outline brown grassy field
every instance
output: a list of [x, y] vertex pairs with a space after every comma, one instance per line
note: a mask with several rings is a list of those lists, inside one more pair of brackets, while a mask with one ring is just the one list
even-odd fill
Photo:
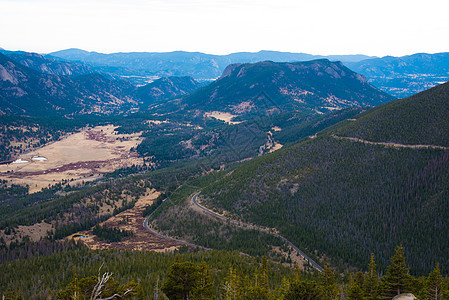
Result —
[[[84, 181], [93, 180], [99, 177], [103, 174], [121, 168], [130, 166], [134, 164], [139, 165], [143, 164], [142, 158], [139, 158], [135, 152], [131, 152], [130, 149], [137, 146], [141, 141], [140, 134], [116, 134], [114, 126], [110, 125], [108, 126], [99, 126], [70, 135], [59, 141], [47, 145], [43, 147], [16, 157], [29, 162], [21, 163], [0, 165], [0, 178], [9, 180], [11, 183], [24, 185], [28, 184], [32, 193], [64, 180]], [[31, 159], [36, 156], [44, 157], [48, 160], [42, 161], [38, 161]]]
[[[109, 243], [105, 241], [99, 240], [96, 236], [92, 234], [92, 230], [79, 232], [67, 238], [71, 239], [80, 240], [91, 249], [122, 249], [144, 251], [170, 251], [179, 248], [181, 245], [177, 242], [157, 237], [148, 231], [142, 226], [145, 218], [141, 215], [145, 207], [153, 203], [160, 193], [154, 190], [150, 190], [148, 195], [140, 198], [136, 203], [134, 207], [116, 215], [100, 224], [110, 228], [115, 227], [123, 230], [132, 231], [134, 236], [126, 238], [119, 242]], [[83, 235], [83, 239], [79, 237]]]

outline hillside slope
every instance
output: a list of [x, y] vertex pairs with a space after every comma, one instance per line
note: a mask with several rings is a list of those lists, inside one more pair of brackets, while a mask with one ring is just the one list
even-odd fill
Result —
[[[228, 211], [256, 224], [275, 228], [301, 248], [325, 254], [336, 264], [363, 267], [372, 252], [376, 254], [376, 258], [381, 268], [386, 265], [394, 247], [402, 243], [409, 254], [408, 260], [417, 273], [427, 273], [437, 261], [444, 270], [449, 270], [448, 239], [446, 233], [449, 229], [449, 209], [447, 203], [449, 196], [449, 150], [401, 148], [370, 144], [337, 138], [337, 136], [351, 137], [352, 133], [364, 138], [376, 137], [386, 141], [390, 140], [407, 143], [417, 142], [421, 144], [429, 142], [438, 145], [445, 145], [448, 139], [447, 116], [444, 112], [449, 104], [449, 85], [443, 85], [407, 99], [395, 101], [367, 112], [355, 121], [348, 121], [325, 134], [250, 162], [211, 185], [202, 192], [207, 205]], [[435, 134], [431, 139], [418, 140], [431, 128]]]

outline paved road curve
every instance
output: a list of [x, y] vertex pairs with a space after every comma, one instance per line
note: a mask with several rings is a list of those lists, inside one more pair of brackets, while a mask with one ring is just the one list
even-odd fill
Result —
[[253, 225], [231, 219], [221, 215], [197, 203], [197, 198], [200, 193], [201, 192], [197, 192], [192, 198], [192, 203], [206, 213], [212, 215], [217, 218], [221, 219], [234, 224], [238, 226], [261, 231], [266, 233], [271, 234], [281, 239], [291, 247], [304, 258], [304, 259], [310, 263], [310, 265], [319, 271], [323, 271], [322, 267], [309, 257], [302, 251], [290, 241], [284, 237], [276, 233], [266, 229]]
[[148, 221], [152, 214], [151, 214], [145, 218], [143, 223], [143, 227], [151, 233], [155, 235], [160, 238], [171, 240], [179, 243], [185, 245], [196, 248], [200, 248], [206, 250], [210, 250], [210, 249], [184, 241], [173, 238], [166, 236], [164, 236], [154, 231], [148, 227]]

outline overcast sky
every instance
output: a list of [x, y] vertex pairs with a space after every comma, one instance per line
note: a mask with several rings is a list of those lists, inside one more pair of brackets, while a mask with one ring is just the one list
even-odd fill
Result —
[[180, 50], [220, 54], [245, 51], [273, 50], [327, 55], [332, 54], [363, 54], [380, 56], [389, 55], [399, 56], [420, 52], [449, 52], [449, 20], [448, 15], [449, 5], [447, 0], [408, 1], [398, 0], [190, 0], [0, 0], [0, 47], [10, 50], [21, 50], [45, 53], [68, 48], [76, 48], [107, 53], [137, 51], [160, 52]]

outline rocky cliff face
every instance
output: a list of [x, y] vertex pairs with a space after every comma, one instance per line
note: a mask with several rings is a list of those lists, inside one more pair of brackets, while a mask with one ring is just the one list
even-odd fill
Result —
[[58, 75], [73, 76], [77, 76], [92, 73], [92, 70], [86, 65], [74, 62], [64, 61], [63, 60], [50, 57], [45, 57], [39, 54], [20, 51], [14, 52], [4, 51], [3, 55], [4, 54], [16, 62], [27, 67], [46, 74]]

